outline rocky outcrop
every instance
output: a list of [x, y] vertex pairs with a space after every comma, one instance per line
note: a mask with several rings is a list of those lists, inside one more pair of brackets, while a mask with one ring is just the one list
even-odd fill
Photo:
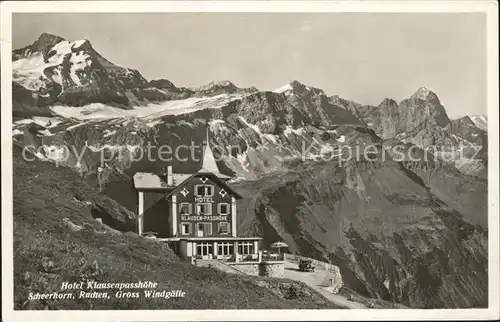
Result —
[[192, 89], [195, 93], [194, 95], [199, 97], [208, 96], [208, 97], [223, 94], [232, 94], [240, 92], [252, 92], [252, 89], [241, 89], [236, 86], [231, 82], [226, 80], [222, 81], [216, 83], [214, 82]]
[[180, 100], [188, 98], [194, 96], [195, 92], [193, 90], [183, 87], [176, 87], [171, 81], [164, 79], [160, 79], [156, 80], [151, 80], [149, 83], [150, 86], [159, 90], [165, 95], [165, 100]]
[[460, 137], [475, 145], [480, 146], [487, 146], [487, 132], [478, 127], [469, 116], [465, 116], [460, 118], [452, 120], [448, 125], [446, 129], [450, 133]]
[[484, 131], [488, 131], [488, 120], [486, 115], [471, 115], [470, 117], [476, 126]]
[[403, 133], [411, 131], [416, 127], [425, 122], [431, 122], [440, 127], [446, 127], [450, 122], [445, 109], [441, 104], [436, 94], [423, 86], [409, 98], [404, 100], [399, 103], [391, 99], [386, 99], [376, 107], [372, 106], [364, 106], [358, 105], [356, 108], [359, 117], [382, 138], [391, 138]]

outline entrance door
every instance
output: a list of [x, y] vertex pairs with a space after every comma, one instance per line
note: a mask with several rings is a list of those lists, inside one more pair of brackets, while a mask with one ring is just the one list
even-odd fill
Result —
[[197, 247], [197, 255], [199, 258], [206, 259], [211, 259], [213, 256], [213, 243], [198, 243], [196, 247]]
[[203, 237], [204, 235], [204, 225], [200, 223], [198, 224], [197, 225], [197, 229], [196, 236], [199, 237]]

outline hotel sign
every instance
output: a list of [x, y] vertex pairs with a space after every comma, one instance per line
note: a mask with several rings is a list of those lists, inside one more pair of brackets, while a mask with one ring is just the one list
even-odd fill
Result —
[[195, 202], [200, 203], [213, 203], [213, 201], [212, 197], [195, 197]]
[[197, 215], [193, 216], [189, 215], [181, 215], [181, 220], [184, 221], [227, 221], [227, 215]]

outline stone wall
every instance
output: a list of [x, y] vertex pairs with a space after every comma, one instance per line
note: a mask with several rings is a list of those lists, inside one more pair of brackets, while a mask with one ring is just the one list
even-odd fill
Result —
[[226, 263], [231, 267], [247, 275], [260, 276], [276, 277], [281, 278], [284, 276], [284, 262], [239, 262], [237, 263]]
[[234, 268], [239, 271], [248, 275], [259, 276], [260, 269], [259, 268], [259, 263], [251, 263], [239, 262], [237, 263], [226, 263], [230, 266]]
[[272, 263], [274, 262], [261, 262], [260, 265], [260, 276], [264, 276], [281, 278], [284, 277], [284, 263], [282, 262], [278, 262]]

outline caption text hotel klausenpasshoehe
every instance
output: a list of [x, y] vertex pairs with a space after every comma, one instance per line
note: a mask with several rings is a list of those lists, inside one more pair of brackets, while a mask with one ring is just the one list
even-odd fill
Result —
[[125, 299], [138, 298], [166, 298], [164, 299], [185, 297], [185, 292], [181, 290], [158, 290], [158, 283], [149, 281], [141, 281], [133, 283], [104, 283], [94, 281], [62, 282], [60, 292], [42, 293], [36, 293], [30, 292], [28, 296], [28, 300], [59, 300], [83, 298], [92, 299], [102, 299], [121, 298]]

